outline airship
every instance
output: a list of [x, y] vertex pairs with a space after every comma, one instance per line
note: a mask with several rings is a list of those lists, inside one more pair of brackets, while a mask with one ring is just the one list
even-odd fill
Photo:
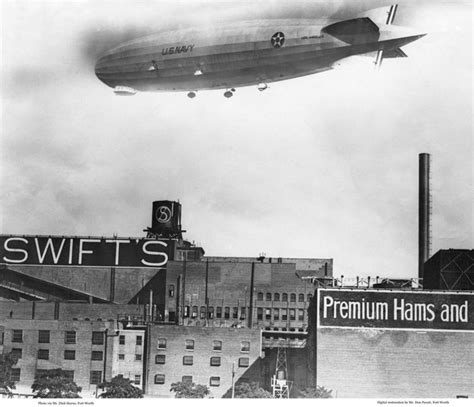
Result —
[[359, 55], [373, 55], [375, 65], [380, 66], [384, 58], [403, 58], [407, 56], [401, 47], [426, 35], [410, 28], [394, 25], [398, 4], [384, 8], [374, 9], [345, 20], [335, 20], [330, 18], [308, 19], [279, 19], [236, 21], [220, 25], [201, 27], [193, 27], [150, 35], [120, 44], [100, 57], [95, 66], [95, 75], [118, 95], [134, 95], [138, 92], [187, 92], [188, 97], [194, 98], [199, 90], [224, 90], [224, 97], [231, 98], [239, 87], [254, 86], [261, 91], [267, 90], [269, 83], [315, 74], [333, 69], [345, 59]]

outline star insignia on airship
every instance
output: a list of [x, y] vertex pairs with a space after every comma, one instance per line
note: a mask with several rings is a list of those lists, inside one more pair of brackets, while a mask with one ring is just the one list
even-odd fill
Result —
[[278, 32], [274, 34], [271, 39], [271, 43], [274, 48], [281, 48], [284, 44], [285, 40], [285, 36], [284, 33], [280, 32]]

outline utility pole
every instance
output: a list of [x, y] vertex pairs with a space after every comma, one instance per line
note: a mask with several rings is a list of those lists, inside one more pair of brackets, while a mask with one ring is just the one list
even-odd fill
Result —
[[232, 365], [232, 389], [231, 398], [233, 399], [235, 395], [235, 385], [234, 381], [235, 373], [235, 362], [233, 362]]

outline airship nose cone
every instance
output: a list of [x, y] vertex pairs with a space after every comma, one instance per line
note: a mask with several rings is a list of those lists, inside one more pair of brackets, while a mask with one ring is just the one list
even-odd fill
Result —
[[95, 74], [99, 80], [106, 84], [106, 85], [111, 86], [110, 81], [107, 80], [107, 76], [108, 66], [107, 61], [105, 57], [100, 57], [96, 63], [95, 68]]

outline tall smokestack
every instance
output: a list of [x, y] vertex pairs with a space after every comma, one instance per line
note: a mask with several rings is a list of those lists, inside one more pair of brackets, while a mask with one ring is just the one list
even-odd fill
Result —
[[424, 263], [427, 261], [430, 255], [430, 226], [431, 222], [430, 215], [431, 198], [430, 193], [430, 154], [424, 153], [419, 154], [419, 266], [418, 277], [423, 278]]

